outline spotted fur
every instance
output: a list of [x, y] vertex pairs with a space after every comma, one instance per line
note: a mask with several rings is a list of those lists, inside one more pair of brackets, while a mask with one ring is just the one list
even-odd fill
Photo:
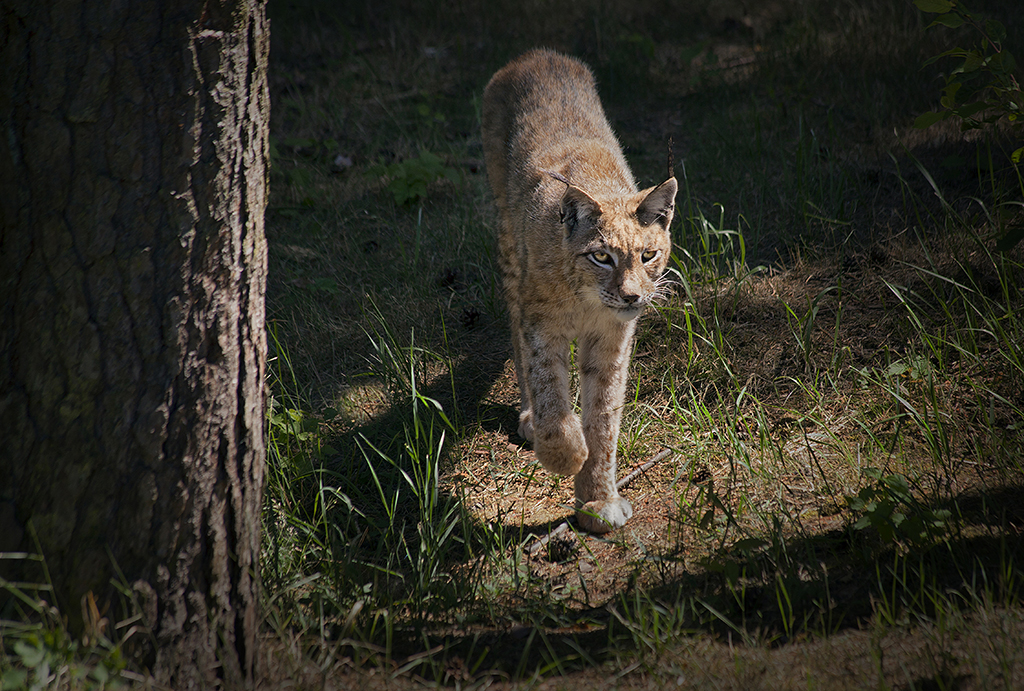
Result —
[[[511, 322], [514, 356], [521, 397], [519, 435], [532, 442], [538, 460], [551, 472], [574, 475], [579, 526], [598, 533], [621, 527], [632, 514], [632, 506], [616, 490], [616, 450], [632, 340], [638, 315], [660, 295], [660, 280], [668, 261], [671, 245], [669, 232], [677, 186], [675, 178], [640, 192], [603, 111], [590, 70], [579, 61], [548, 50], [534, 50], [509, 63], [492, 77], [483, 94], [482, 128], [486, 168], [499, 213], [499, 261]], [[569, 389], [570, 342], [576, 339], [582, 419], [573, 412]]]

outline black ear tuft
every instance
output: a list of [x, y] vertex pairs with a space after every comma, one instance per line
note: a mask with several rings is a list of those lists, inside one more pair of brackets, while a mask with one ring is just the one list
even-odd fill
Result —
[[642, 225], [646, 226], [656, 222], [668, 228], [672, 220], [674, 212], [674, 204], [678, 186], [675, 178], [671, 177], [660, 185], [650, 190], [638, 207], [636, 213], [636, 217]]
[[584, 191], [576, 187], [569, 185], [562, 197], [560, 205], [560, 221], [565, 225], [567, 235], [571, 236], [579, 230], [589, 228], [596, 224], [602, 213], [600, 205]]

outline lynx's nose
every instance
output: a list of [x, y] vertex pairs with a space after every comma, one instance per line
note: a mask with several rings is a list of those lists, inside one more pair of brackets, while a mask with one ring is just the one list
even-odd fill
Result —
[[641, 282], [637, 280], [635, 276], [624, 275], [622, 278], [619, 288], [619, 294], [622, 301], [626, 304], [632, 306], [640, 300], [643, 294], [643, 286]]

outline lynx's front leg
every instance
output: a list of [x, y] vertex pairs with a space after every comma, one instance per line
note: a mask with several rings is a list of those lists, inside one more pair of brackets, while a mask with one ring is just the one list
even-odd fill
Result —
[[525, 377], [519, 384], [530, 388], [522, 398], [530, 403], [530, 408], [522, 410], [520, 429], [531, 433], [535, 454], [540, 463], [551, 472], [568, 475], [576, 474], [587, 459], [587, 445], [579, 419], [573, 412], [569, 398], [569, 345], [567, 339], [527, 329], [522, 334], [520, 358]]
[[577, 518], [581, 528], [594, 533], [604, 533], [622, 526], [632, 515], [632, 508], [628, 500], [620, 496], [616, 488], [616, 453], [634, 323], [617, 323], [606, 331], [581, 338], [579, 349], [583, 430], [588, 450], [587, 461], [575, 479], [575, 491], [577, 503]]

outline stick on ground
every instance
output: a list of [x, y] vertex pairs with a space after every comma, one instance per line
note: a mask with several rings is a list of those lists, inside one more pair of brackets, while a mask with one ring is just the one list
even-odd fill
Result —
[[538, 552], [552, 539], [566, 530], [569, 526], [568, 522], [564, 521], [550, 532], [542, 536], [527, 548], [527, 553], [532, 556]]
[[[616, 489], [622, 489], [626, 487], [634, 480], [649, 469], [672, 454], [672, 450], [666, 448], [661, 451], [644, 464], [627, 475], [617, 482]], [[527, 553], [532, 556], [541, 550], [552, 539], [566, 530], [569, 526], [568, 521], [563, 521], [550, 532], [540, 537], [526, 549]]]
[[644, 464], [627, 475], [617, 482], [616, 489], [622, 489], [628, 486], [632, 481], [652, 467], [657, 463], [663, 460], [672, 454], [672, 450], [667, 448], [661, 451]]

